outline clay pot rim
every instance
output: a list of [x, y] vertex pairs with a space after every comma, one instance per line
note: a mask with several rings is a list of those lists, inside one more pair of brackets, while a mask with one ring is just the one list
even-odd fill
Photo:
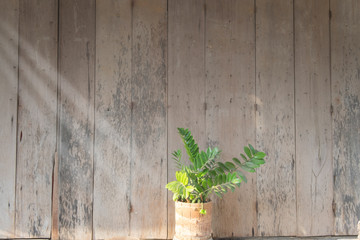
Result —
[[185, 202], [175, 201], [175, 205], [180, 206], [195, 207], [201, 207], [203, 206], [204, 208], [208, 207], [212, 205], [212, 201], [211, 201], [204, 203], [189, 203]]

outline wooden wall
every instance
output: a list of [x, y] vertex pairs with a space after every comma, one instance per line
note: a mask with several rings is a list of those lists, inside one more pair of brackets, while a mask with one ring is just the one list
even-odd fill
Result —
[[142, 238], [171, 239], [174, 233], [174, 207], [171, 194], [165, 188], [166, 183], [174, 179], [175, 167], [170, 154], [182, 145], [175, 127], [189, 127], [201, 147], [220, 146], [224, 160], [239, 154], [244, 144], [251, 143], [268, 154], [268, 161], [255, 175], [248, 175], [248, 183], [222, 199], [214, 200], [213, 232], [218, 237], [355, 235], [360, 212], [360, 2], [356, 0], [181, 0], [47, 0], [2, 0], [0, 6], [0, 169], [0, 238], [107, 239]]

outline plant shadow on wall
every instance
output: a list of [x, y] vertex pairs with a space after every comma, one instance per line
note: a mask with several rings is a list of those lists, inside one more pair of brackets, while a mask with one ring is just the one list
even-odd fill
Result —
[[211, 215], [212, 207], [210, 197], [213, 193], [221, 198], [229, 190], [234, 191], [236, 187], [240, 187], [242, 181], [247, 182], [246, 177], [239, 169], [249, 172], [255, 172], [255, 169], [266, 163], [264, 159], [266, 155], [264, 152], [258, 151], [250, 144], [244, 147], [244, 154], [240, 153], [240, 159], [236, 157], [232, 158], [232, 162], [228, 161], [223, 163], [218, 161], [221, 152], [217, 147], [213, 148], [208, 147], [206, 151], [199, 151], [199, 148], [192, 135], [190, 130], [182, 128], [178, 128], [178, 132], [182, 140], [190, 161], [190, 165], [183, 165], [181, 150], [174, 151], [172, 154], [174, 160], [179, 171], [176, 171], [176, 181], [169, 182], [165, 187], [173, 192], [173, 199], [175, 202], [175, 213], [176, 218], [175, 233], [174, 239], [178, 239], [183, 240], [192, 238], [202, 240], [211, 239]]

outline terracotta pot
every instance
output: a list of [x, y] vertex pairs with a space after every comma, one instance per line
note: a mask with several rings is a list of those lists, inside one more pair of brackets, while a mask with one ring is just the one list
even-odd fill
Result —
[[174, 240], [208, 240], [212, 239], [211, 235], [212, 231], [211, 227], [212, 211], [212, 202], [204, 203], [203, 207], [206, 211], [205, 215], [199, 213], [203, 205], [199, 203], [189, 203], [175, 202], [175, 219], [176, 223], [175, 228], [175, 233]]

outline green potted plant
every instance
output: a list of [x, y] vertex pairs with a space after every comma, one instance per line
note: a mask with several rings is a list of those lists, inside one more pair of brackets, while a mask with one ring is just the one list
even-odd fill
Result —
[[256, 168], [265, 163], [264, 157], [266, 153], [255, 150], [251, 144], [244, 147], [244, 154], [240, 153], [240, 158], [232, 157], [232, 161], [224, 162], [217, 161], [221, 152], [217, 147], [213, 148], [208, 147], [206, 151], [199, 151], [199, 148], [192, 135], [189, 129], [178, 128], [178, 132], [182, 140], [190, 161], [190, 165], [185, 165], [182, 159], [182, 154], [181, 150], [174, 151], [172, 155], [178, 169], [176, 172], [176, 180], [168, 183], [165, 187], [173, 192], [173, 199], [175, 202], [175, 234], [174, 239], [179, 240], [206, 240], [211, 239], [211, 219], [212, 205], [209, 197], [214, 194], [220, 198], [229, 190], [234, 191], [236, 187], [239, 187], [242, 181], [246, 182], [246, 177], [239, 169], [249, 172], [255, 172]]

